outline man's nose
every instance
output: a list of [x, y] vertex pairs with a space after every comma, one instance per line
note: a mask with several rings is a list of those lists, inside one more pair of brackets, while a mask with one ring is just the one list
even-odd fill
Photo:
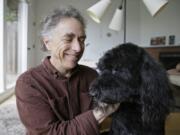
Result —
[[79, 43], [78, 39], [75, 39], [72, 44], [72, 49], [76, 51], [76, 52], [80, 52], [82, 50], [82, 46], [80, 42]]

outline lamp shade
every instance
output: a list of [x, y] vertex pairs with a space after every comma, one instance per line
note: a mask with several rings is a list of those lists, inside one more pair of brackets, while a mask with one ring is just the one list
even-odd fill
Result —
[[163, 8], [168, 2], [168, 0], [143, 0], [144, 3], [151, 15], [154, 16], [159, 12], [161, 8]]
[[109, 25], [109, 28], [116, 31], [120, 31], [123, 26], [122, 27], [123, 23], [123, 10], [118, 8], [117, 10], [116, 8], [116, 10], [111, 21]]
[[100, 20], [103, 15], [107, 9], [111, 2], [110, 0], [102, 0], [100, 1], [91, 7], [87, 9], [87, 11], [89, 15], [95, 22], [100, 23]]

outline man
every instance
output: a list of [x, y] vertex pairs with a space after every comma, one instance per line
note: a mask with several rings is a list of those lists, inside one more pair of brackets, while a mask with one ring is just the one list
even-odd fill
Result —
[[118, 107], [118, 105], [107, 106], [106, 111], [102, 111], [96, 108], [92, 110], [92, 100], [88, 93], [89, 85], [97, 76], [97, 72], [94, 70], [86, 66], [78, 65], [78, 62], [82, 55], [84, 50], [84, 42], [86, 38], [85, 31], [85, 25], [83, 17], [80, 14], [75, 8], [69, 7], [70, 8], [56, 10], [44, 20], [41, 35], [44, 49], [50, 51], [50, 56], [46, 57], [40, 65], [27, 71], [20, 76], [16, 84], [16, 94], [18, 111], [22, 122], [26, 128], [28, 135], [95, 135], [99, 134], [98, 125], [100, 123], [109, 115], [115, 111]]

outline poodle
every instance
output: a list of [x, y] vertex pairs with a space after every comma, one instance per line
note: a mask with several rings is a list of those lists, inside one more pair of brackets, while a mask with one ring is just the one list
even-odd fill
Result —
[[93, 98], [95, 103], [96, 103], [97, 107], [102, 108], [107, 104], [111, 104], [120, 103], [120, 106], [116, 112], [112, 114], [112, 122], [110, 130], [108, 135], [164, 135], [165, 131], [165, 122], [166, 116], [170, 113], [174, 100], [170, 84], [165, 69], [157, 62], [142, 48], [132, 43], [125, 43], [118, 46], [108, 51], [102, 56], [97, 64], [97, 67], [99, 71], [99, 75], [97, 79], [94, 80], [90, 87], [90, 94]]

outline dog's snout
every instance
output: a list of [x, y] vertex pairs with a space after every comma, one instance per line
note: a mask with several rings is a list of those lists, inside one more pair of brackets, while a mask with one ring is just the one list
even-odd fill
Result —
[[89, 96], [96, 97], [97, 95], [97, 91], [92, 88], [90, 88], [89, 94], [91, 95]]

